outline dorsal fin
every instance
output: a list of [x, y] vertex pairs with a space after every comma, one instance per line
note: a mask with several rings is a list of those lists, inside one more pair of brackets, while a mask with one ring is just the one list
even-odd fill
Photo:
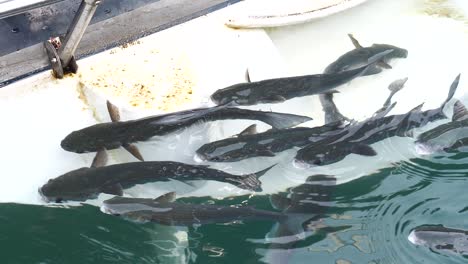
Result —
[[257, 126], [256, 124], [252, 124], [242, 131], [236, 136], [240, 136], [249, 135], [257, 134]]
[[176, 197], [176, 193], [174, 192], [169, 192], [167, 193], [162, 195], [152, 200], [159, 203], [169, 203], [174, 201]]
[[363, 48], [359, 42], [358, 43], [358, 39], [357, 41], [352, 34], [348, 34], [348, 36], [350, 39], [352, 43], [355, 47], [356, 48]]
[[105, 166], [107, 164], [108, 158], [107, 152], [105, 148], [101, 148], [96, 154], [96, 155], [91, 165], [92, 168], [96, 168]]
[[245, 74], [245, 79], [247, 83], [251, 83], [251, 78], [250, 77], [249, 70], [247, 67]]
[[462, 121], [468, 119], [468, 111], [461, 101], [457, 100], [454, 105], [453, 110], [452, 122], [453, 121]]
[[110, 117], [112, 121], [112, 122], [116, 122], [120, 121], [120, 114], [118, 108], [114, 105], [108, 100], [107, 101], [107, 107]]
[[440, 107], [441, 110], [443, 110], [446, 104], [451, 100], [455, 93], [457, 89], [461, 75], [460, 73], [454, 80], [451, 85], [449, 91], [448, 95], [446, 99], [442, 104]]

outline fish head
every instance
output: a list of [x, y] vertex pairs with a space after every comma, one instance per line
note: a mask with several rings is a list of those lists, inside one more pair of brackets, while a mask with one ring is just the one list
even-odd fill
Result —
[[449, 251], [457, 253], [467, 252], [468, 249], [465, 241], [467, 240], [467, 232], [464, 230], [459, 230], [445, 227], [441, 225], [426, 225], [415, 228], [411, 231], [407, 239], [412, 243], [416, 245], [428, 247], [434, 250], [439, 251]]
[[196, 152], [196, 159], [203, 161], [222, 162], [232, 162], [241, 160], [244, 158], [249, 157], [248, 153], [250, 153], [248, 144], [244, 142], [238, 141], [234, 138], [231, 138], [209, 143], [202, 146]]
[[72, 152], [79, 153], [95, 152], [103, 148], [108, 149], [115, 149], [121, 146], [123, 141], [121, 137], [117, 126], [113, 123], [101, 123], [103, 124], [98, 124], [79, 130], [72, 132], [64, 138], [61, 142], [61, 147], [65, 150]]
[[252, 89], [246, 86], [250, 84], [243, 83], [239, 83], [228, 87], [218, 90], [210, 96], [211, 100], [217, 105], [224, 105], [229, 104], [230, 106], [241, 105], [247, 105], [249, 101], [248, 99], [251, 93]]
[[373, 44], [372, 47], [376, 48], [380, 51], [390, 50], [394, 50], [391, 53], [385, 56], [386, 59], [399, 58], [407, 58], [408, 54], [408, 51], [405, 49], [395, 46], [387, 44]]
[[315, 145], [313, 146], [309, 146], [298, 151], [295, 158], [294, 162], [296, 167], [303, 168], [309, 166], [323, 166], [331, 164], [341, 160], [346, 156], [346, 149], [338, 149], [338, 146], [334, 145]]
[[88, 171], [93, 169], [84, 167], [79, 169], [72, 171], [53, 179], [51, 179], [45, 184], [38, 189], [39, 193], [46, 202], [60, 202], [70, 200], [79, 201], [83, 201], [90, 198], [97, 197], [98, 191], [90, 185], [89, 180], [87, 176]]

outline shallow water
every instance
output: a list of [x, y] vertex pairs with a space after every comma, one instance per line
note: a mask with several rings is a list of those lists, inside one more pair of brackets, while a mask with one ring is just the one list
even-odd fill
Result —
[[[412, 228], [425, 224], [437, 223], [456, 228], [467, 229], [468, 204], [460, 197], [466, 197], [466, 189], [468, 165], [468, 153], [454, 158], [442, 157], [427, 159], [415, 159], [394, 164], [377, 172], [337, 186], [332, 189], [330, 202], [322, 212], [321, 220], [315, 232], [309, 232], [304, 239], [293, 245], [292, 252], [265, 238], [275, 224], [267, 221], [243, 222], [228, 224], [212, 224], [187, 228], [178, 228], [149, 223], [139, 224], [101, 213], [98, 208], [88, 205], [69, 208], [46, 207], [33, 205], [5, 204], [0, 207], [0, 242], [9, 248], [1, 253], [3, 263], [116, 263], [233, 263], [257, 263], [263, 260], [279, 259], [285, 256], [289, 263], [305, 263], [312, 258], [319, 263], [466, 263], [467, 259], [456, 255], [434, 253], [425, 248], [412, 245], [407, 238]], [[244, 196], [221, 200], [213, 200], [205, 197], [180, 199], [179, 202], [250, 206], [274, 211], [266, 194], [252, 197]]]

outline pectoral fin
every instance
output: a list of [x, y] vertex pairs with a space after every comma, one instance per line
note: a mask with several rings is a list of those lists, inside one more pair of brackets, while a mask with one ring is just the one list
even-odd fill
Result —
[[131, 144], [125, 144], [123, 147], [136, 158], [141, 161], [145, 161], [144, 160], [139, 150], [135, 145]]
[[267, 101], [270, 103], [281, 103], [287, 100], [286, 99], [286, 98], [282, 96], [278, 95], [273, 95], [269, 97], [268, 96]]
[[275, 155], [275, 153], [270, 150], [260, 150], [256, 153], [260, 156], [269, 157], [274, 157]]
[[118, 196], [122, 196], [123, 194], [123, 189], [120, 183], [119, 183], [111, 185], [107, 186], [106, 186], [100, 191], [107, 194], [117, 195]]
[[380, 61], [376, 64], [380, 67], [386, 69], [392, 69], [392, 66], [387, 63], [383, 61]]
[[286, 209], [291, 205], [291, 201], [289, 198], [282, 196], [278, 194], [274, 194], [270, 195], [270, 202], [273, 207], [274, 208], [282, 211]]
[[152, 200], [156, 201], [154, 202], [163, 203], [169, 203], [174, 201], [176, 197], [176, 193], [174, 192], [169, 192], [165, 194], [158, 197]]
[[360, 144], [353, 147], [351, 152], [359, 155], [366, 156], [376, 156], [377, 154], [375, 150], [370, 146], [365, 144]]
[[258, 125], [255, 124], [251, 125], [238, 134], [238, 136], [250, 135], [257, 134], [257, 126]]
[[91, 165], [92, 168], [102, 167], [106, 165], [108, 160], [108, 157], [107, 152], [105, 148], [102, 148], [97, 152], [95, 157]]
[[120, 121], [120, 114], [118, 108], [107, 100], [107, 107], [110, 117], [112, 121], [112, 122], [116, 122]]

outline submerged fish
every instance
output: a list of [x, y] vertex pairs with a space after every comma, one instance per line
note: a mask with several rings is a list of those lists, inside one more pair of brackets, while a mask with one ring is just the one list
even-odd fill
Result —
[[383, 70], [380, 68], [391, 68], [391, 66], [387, 63], [391, 60], [397, 58], [406, 58], [408, 55], [408, 50], [387, 44], [374, 44], [369, 47], [362, 47], [358, 41], [351, 34], [347, 34], [356, 48], [341, 56], [334, 62], [327, 66], [323, 73], [335, 73], [349, 70], [354, 69], [357, 67], [361, 67], [362, 64], [367, 62], [370, 58], [380, 53], [389, 50], [393, 50], [386, 55], [378, 62], [370, 67], [363, 75], [371, 75], [376, 74], [381, 72]]
[[465, 106], [458, 100], [454, 105], [454, 109], [452, 119], [452, 121], [441, 125], [427, 131], [419, 135], [416, 141], [416, 150], [421, 154], [429, 154], [440, 151], [448, 151], [458, 149], [456, 148], [467, 146], [468, 132], [468, 112]]
[[108, 102], [108, 107], [111, 118], [113, 122], [107, 123], [102, 123], [87, 127], [71, 133], [62, 140], [61, 145], [64, 150], [78, 153], [95, 152], [103, 148], [109, 150], [124, 147], [138, 159], [143, 161], [143, 158], [136, 147], [131, 144], [140, 141], [144, 141], [154, 136], [163, 136], [201, 122], [232, 119], [236, 119], [259, 120], [268, 124], [275, 128], [283, 128], [292, 127], [313, 119], [308, 117], [282, 113], [257, 111], [225, 106], [226, 105], [209, 108], [201, 108], [148, 117], [136, 120], [120, 121], [119, 113], [117, 108]]
[[335, 88], [346, 83], [363, 74], [372, 65], [394, 50], [387, 50], [372, 57], [359, 67], [351, 70], [330, 74], [320, 74], [270, 79], [254, 82], [240, 83], [219, 90], [212, 94], [211, 98], [213, 102], [219, 105], [230, 103], [236, 105], [252, 105], [264, 103], [279, 103], [293, 98], [325, 93], [330, 93]]
[[165, 225], [184, 226], [190, 226], [196, 224], [227, 223], [235, 221], [253, 220], [280, 221], [285, 221], [287, 216], [281, 213], [257, 209], [249, 206], [243, 206], [239, 207], [199, 204], [190, 204], [174, 202], [175, 197], [175, 193], [171, 192], [159, 197], [155, 199], [145, 199], [118, 197], [117, 196], [103, 202], [101, 209], [104, 213], [118, 216], [138, 222], [152, 222]]
[[448, 96], [439, 108], [423, 111], [421, 111], [422, 104], [405, 114], [387, 116], [383, 117], [379, 116], [373, 117], [367, 120], [350, 125], [343, 129], [342, 133], [335, 135], [313, 143], [298, 151], [294, 163], [299, 167], [314, 165], [320, 166], [334, 163], [343, 159], [348, 155], [353, 153], [366, 156], [374, 156], [378, 153], [369, 145], [390, 137], [397, 136], [403, 137], [411, 135], [412, 129], [426, 125], [427, 123], [442, 119], [447, 118], [443, 111], [444, 107], [452, 98], [458, 86], [460, 75], [458, 75], [453, 82], [450, 88]]
[[441, 225], [424, 225], [416, 228], [412, 230], [407, 239], [413, 244], [422, 246], [427, 247], [434, 251], [439, 252], [444, 252], [453, 253], [461, 255], [468, 256], [468, 231], [459, 229], [448, 228]]
[[84, 200], [97, 197], [100, 193], [105, 193], [117, 195], [123, 195], [123, 189], [130, 188], [138, 184], [143, 184], [153, 182], [175, 180], [184, 182], [198, 180], [210, 180], [228, 183], [242, 189], [253, 191], [262, 191], [261, 184], [258, 178], [263, 175], [274, 166], [274, 165], [256, 173], [240, 175], [235, 175], [201, 165], [193, 165], [169, 161], [149, 161], [147, 162], [135, 162], [111, 165], [107, 166], [86, 168], [86, 167], [71, 171], [54, 179], [51, 179], [39, 189], [39, 192], [45, 200], [52, 202], [59, 202], [63, 200]]
[[[339, 112], [332, 100], [332, 95], [324, 97], [325, 103], [323, 105], [327, 107], [326, 118], [328, 124], [312, 128], [300, 127], [285, 129], [275, 129], [260, 133], [253, 131], [243, 131], [239, 136], [220, 140], [205, 144], [196, 151], [196, 159], [215, 162], [233, 162], [249, 158], [262, 156], [267, 157], [273, 157], [277, 153], [281, 152], [294, 147], [303, 147], [311, 143], [319, 141], [341, 133], [348, 123], [344, 125], [342, 116]], [[389, 103], [393, 95], [402, 88], [404, 84], [401, 80], [397, 80], [390, 85], [390, 89], [391, 93], [385, 102], [383, 107], [376, 112], [376, 115], [384, 116], [386, 111], [393, 106]]]

